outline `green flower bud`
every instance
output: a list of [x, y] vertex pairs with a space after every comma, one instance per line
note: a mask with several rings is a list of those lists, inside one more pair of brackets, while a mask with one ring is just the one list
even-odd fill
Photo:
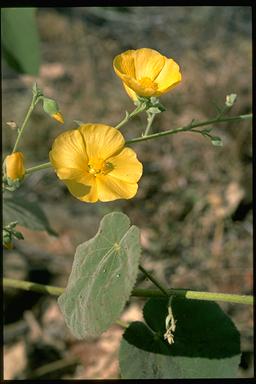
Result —
[[63, 124], [64, 122], [63, 116], [62, 115], [59, 111], [59, 107], [56, 101], [52, 99], [44, 97], [43, 98], [43, 108], [46, 113], [59, 122]]

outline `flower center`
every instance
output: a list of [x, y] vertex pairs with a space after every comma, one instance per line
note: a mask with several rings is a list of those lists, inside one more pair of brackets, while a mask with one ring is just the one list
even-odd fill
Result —
[[158, 86], [157, 83], [153, 82], [149, 77], [145, 77], [139, 80], [140, 85], [144, 88], [150, 88], [156, 90], [157, 90]]
[[100, 175], [105, 175], [115, 168], [114, 167], [112, 163], [106, 161], [98, 160], [93, 160], [95, 161], [91, 161], [88, 165], [88, 172], [93, 175], [95, 176]]

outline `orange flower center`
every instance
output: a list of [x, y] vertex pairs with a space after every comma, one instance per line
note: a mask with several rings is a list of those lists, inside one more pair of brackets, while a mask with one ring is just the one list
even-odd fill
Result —
[[150, 88], [156, 90], [157, 90], [158, 86], [157, 83], [153, 82], [149, 77], [145, 77], [139, 80], [140, 85], [144, 88]]
[[95, 176], [100, 175], [105, 175], [111, 171], [114, 167], [112, 163], [106, 161], [98, 160], [92, 160], [88, 165], [88, 172], [91, 174]]

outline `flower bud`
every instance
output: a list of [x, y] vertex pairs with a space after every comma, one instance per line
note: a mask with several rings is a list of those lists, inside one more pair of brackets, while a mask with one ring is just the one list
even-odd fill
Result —
[[231, 95], [227, 95], [226, 98], [226, 103], [225, 101], [226, 106], [230, 108], [231, 107], [233, 106], [237, 98], [237, 95], [235, 94], [229, 94]]
[[62, 124], [64, 124], [64, 120], [63, 115], [59, 112], [56, 113], [51, 116], [56, 120]]
[[25, 174], [24, 159], [23, 153], [19, 152], [15, 152], [5, 158], [5, 162], [6, 176], [12, 180], [21, 179], [23, 178]]
[[59, 122], [63, 124], [64, 122], [63, 116], [62, 115], [59, 111], [59, 108], [57, 102], [54, 100], [49, 98], [43, 97], [43, 107], [44, 111], [48, 114], [53, 118]]

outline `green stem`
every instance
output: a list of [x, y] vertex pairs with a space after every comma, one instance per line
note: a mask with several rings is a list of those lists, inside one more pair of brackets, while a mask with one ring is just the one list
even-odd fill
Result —
[[[185, 299], [199, 300], [216, 301], [220, 301], [232, 303], [237, 303], [242, 304], [253, 305], [253, 296], [249, 295], [243, 295], [220, 293], [209, 292], [195, 291], [184, 289], [166, 289], [168, 296], [178, 296]], [[40, 284], [27, 281], [5, 278], [3, 278], [3, 286], [6, 287], [20, 289], [30, 291], [57, 296], [61, 295], [65, 290], [65, 288], [58, 287]], [[134, 289], [131, 295], [137, 297], [159, 297], [167, 295], [162, 291], [151, 289]]]
[[26, 174], [29, 174], [37, 171], [40, 170], [52, 167], [52, 166], [51, 162], [48, 162], [37, 166], [26, 169]]
[[151, 274], [140, 265], [139, 264], [139, 268], [149, 279], [150, 280], [151, 280], [154, 285], [155, 285], [160, 289], [163, 294], [168, 295], [168, 293], [166, 289], [154, 278]]
[[223, 115], [231, 109], [231, 107], [226, 105], [225, 105], [219, 113], [216, 118], [219, 120]]
[[197, 123], [191, 123], [190, 125], [176, 128], [177, 129], [169, 130], [149, 135], [136, 138], [126, 141], [126, 144], [132, 144], [138, 142], [157, 138], [173, 134], [180, 132], [189, 131], [193, 132], [193, 128], [209, 125], [224, 122], [228, 122], [239, 121], [243, 120], [252, 119], [253, 115], [251, 114], [246, 114], [248, 115], [243, 115], [231, 117], [216, 118], [201, 122]]
[[3, 286], [5, 287], [9, 287], [23, 290], [36, 292], [45, 294], [46, 293], [54, 296], [58, 296], [62, 294], [64, 292], [64, 288], [57, 287], [40, 284], [28, 281], [12, 279], [7, 278], [3, 278]]
[[[183, 289], [167, 289], [168, 296], [177, 296], [186, 299], [198, 300], [215, 301], [221, 301], [225, 302], [242, 304], [253, 305], [253, 296], [249, 295], [239, 295], [235, 294], [217, 293], [213, 292], [195, 291]], [[142, 297], [155, 297], [164, 296], [161, 292], [151, 289], [134, 289], [131, 296]]]
[[38, 96], [34, 94], [29, 108], [22, 125], [18, 132], [18, 135], [15, 143], [13, 149], [12, 153], [16, 151], [19, 141], [26, 125], [34, 108], [39, 100]]
[[138, 114], [146, 109], [146, 103], [141, 103], [143, 104], [139, 104], [130, 114], [128, 113], [126, 113], [126, 115], [124, 119], [118, 124], [114, 127], [117, 129], [118, 129], [125, 124], [132, 118]]
[[[188, 131], [197, 133], [201, 133], [201, 131], [193, 130], [193, 128], [209, 125], [215, 123], [234, 121], [244, 120], [248, 119], [252, 119], [253, 114], [246, 114], [248, 115], [243, 115], [232, 117], [227, 117], [220, 119], [216, 118], [198, 123], [193, 123], [187, 126], [181, 127], [175, 129], [157, 133], [156, 134], [146, 135], [148, 132], [152, 124], [155, 115], [152, 115], [152, 117], [148, 123], [146, 130], [143, 136], [126, 141], [126, 144], [133, 144], [133, 143], [152, 139], [181, 132]], [[52, 167], [51, 163], [49, 162], [37, 166], [26, 169], [26, 174], [28, 174], [44, 169]], [[125, 118], [122, 122], [115, 127], [118, 128], [126, 122], [131, 117], [145, 109], [146, 108], [139, 106], [131, 113], [129, 118]], [[138, 112], [138, 107], [140, 109]]]
[[151, 127], [156, 114], [154, 114], [148, 113], [148, 117], [147, 121], [148, 121], [146, 129], [143, 135], [143, 137], [148, 136], [149, 132]]

